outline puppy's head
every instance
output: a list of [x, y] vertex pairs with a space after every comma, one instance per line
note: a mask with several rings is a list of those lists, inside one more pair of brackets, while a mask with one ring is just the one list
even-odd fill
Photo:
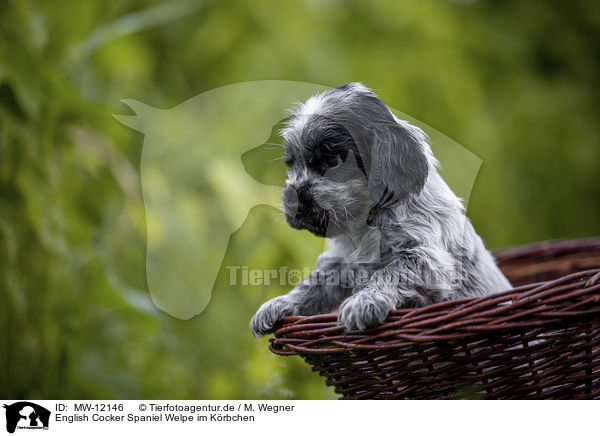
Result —
[[314, 96], [298, 107], [282, 133], [286, 143], [284, 160], [288, 167], [288, 178], [284, 187], [283, 200], [286, 219], [293, 228], [306, 229], [319, 236], [333, 237], [368, 224], [371, 216], [375, 213], [420, 192], [426, 180], [429, 167], [426, 153], [428, 149], [425, 136], [421, 130], [395, 118], [389, 109], [375, 94], [359, 83], [349, 83]]

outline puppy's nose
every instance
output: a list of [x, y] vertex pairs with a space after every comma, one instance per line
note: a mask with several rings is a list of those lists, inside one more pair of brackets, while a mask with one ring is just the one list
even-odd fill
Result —
[[309, 182], [302, 182], [297, 189], [297, 196], [300, 209], [304, 206], [308, 207], [312, 203], [313, 199], [310, 191], [311, 187]]
[[312, 202], [312, 198], [310, 194], [310, 186], [308, 182], [304, 182], [299, 185], [288, 185], [284, 188], [283, 197], [284, 204], [288, 210], [288, 214], [296, 216], [306, 210], [310, 209]]

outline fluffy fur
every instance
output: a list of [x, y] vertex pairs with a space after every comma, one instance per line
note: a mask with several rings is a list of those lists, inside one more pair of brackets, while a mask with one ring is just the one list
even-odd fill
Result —
[[508, 289], [512, 286], [500, 271], [467, 217], [461, 202], [442, 179], [437, 170], [438, 165], [423, 131], [395, 117], [386, 105], [371, 91], [359, 83], [349, 83], [314, 96], [296, 109], [283, 133], [286, 143], [284, 159], [289, 168], [283, 196], [286, 219], [293, 228], [306, 229], [317, 235], [328, 238], [328, 249], [319, 257], [315, 270], [289, 293], [266, 302], [259, 308], [250, 323], [254, 335], [260, 336], [272, 331], [276, 322], [288, 315], [314, 315], [339, 309], [338, 320], [349, 330], [361, 330], [384, 322], [389, 312], [395, 308], [421, 306], [447, 300], [483, 295]]

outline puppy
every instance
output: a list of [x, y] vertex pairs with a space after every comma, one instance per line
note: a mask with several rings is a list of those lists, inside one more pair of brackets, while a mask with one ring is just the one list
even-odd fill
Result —
[[283, 193], [284, 211], [288, 224], [295, 229], [305, 229], [328, 240], [328, 249], [319, 256], [315, 270], [290, 292], [266, 302], [257, 311], [250, 323], [253, 334], [258, 337], [272, 331], [276, 322], [289, 315], [311, 315], [325, 313], [338, 309], [338, 320], [348, 330], [362, 330], [383, 323], [391, 310], [403, 307], [417, 307], [447, 300], [484, 295], [509, 289], [511, 285], [501, 272], [467, 217], [461, 202], [442, 179], [437, 170], [439, 164], [434, 157], [423, 131], [395, 117], [390, 110], [375, 94], [360, 83], [348, 83], [314, 96], [296, 109], [282, 133], [286, 143], [284, 160], [289, 170]]

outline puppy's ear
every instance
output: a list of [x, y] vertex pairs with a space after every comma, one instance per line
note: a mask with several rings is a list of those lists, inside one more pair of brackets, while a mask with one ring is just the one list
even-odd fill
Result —
[[428, 163], [421, 142], [425, 140], [417, 131], [412, 132], [409, 126], [404, 126], [391, 117], [386, 122], [376, 125], [373, 132], [370, 154], [371, 162], [369, 173], [369, 190], [372, 197], [375, 201], [389, 203], [398, 200], [402, 200], [413, 194], [418, 194], [424, 186], [428, 173]]

